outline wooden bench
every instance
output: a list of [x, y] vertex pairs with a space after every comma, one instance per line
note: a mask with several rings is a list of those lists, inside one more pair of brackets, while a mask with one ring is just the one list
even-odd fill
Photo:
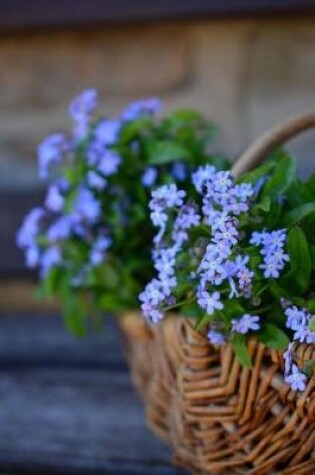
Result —
[[65, 332], [59, 315], [2, 313], [0, 319], [0, 474], [86, 475], [91, 474], [172, 475], [185, 473], [171, 466], [169, 450], [149, 432], [145, 425], [141, 402], [132, 388], [128, 371], [123, 356], [119, 332], [113, 319], [107, 319], [103, 333], [79, 340]]

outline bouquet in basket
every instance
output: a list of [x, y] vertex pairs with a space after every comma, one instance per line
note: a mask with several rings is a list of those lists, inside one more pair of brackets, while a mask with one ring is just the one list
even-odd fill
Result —
[[284, 371], [285, 381], [294, 390], [303, 391], [314, 368], [315, 361], [300, 362], [294, 347], [298, 343], [315, 344], [315, 174], [304, 183], [297, 177], [295, 160], [286, 153], [280, 150], [272, 155], [266, 163], [235, 179], [231, 172], [219, 170], [209, 164], [201, 166], [191, 174], [191, 182], [194, 188], [187, 191], [173, 184], [165, 185], [154, 190], [150, 201], [151, 219], [157, 230], [154, 240], [152, 256], [156, 274], [140, 295], [143, 314], [150, 323], [158, 323], [171, 311], [178, 311], [179, 315], [190, 320], [196, 329], [205, 333], [212, 345], [219, 346], [230, 342], [241, 364], [251, 368], [251, 361], [246, 340], [250, 337], [255, 337], [267, 347], [284, 351]]

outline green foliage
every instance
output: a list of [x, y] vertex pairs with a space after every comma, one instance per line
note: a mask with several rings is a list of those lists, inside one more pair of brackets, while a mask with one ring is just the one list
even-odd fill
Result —
[[84, 298], [78, 296], [67, 292], [62, 297], [62, 309], [65, 325], [68, 330], [73, 333], [77, 336], [81, 337], [86, 335], [87, 331], [87, 324], [88, 308], [84, 299]]
[[284, 214], [282, 221], [283, 226], [288, 227], [290, 227], [302, 221], [306, 218], [311, 216], [315, 216], [315, 203], [305, 203], [307, 204], [302, 204], [299, 206], [291, 210]]
[[191, 158], [190, 152], [182, 145], [178, 143], [172, 141], [164, 140], [153, 140], [147, 143], [148, 164], [153, 165], [161, 165], [168, 164], [173, 162], [182, 161], [189, 161]]
[[196, 331], [200, 331], [204, 329], [204, 328], [208, 326], [212, 319], [212, 317], [208, 315], [205, 315], [203, 311], [203, 315], [199, 317], [194, 327], [194, 328]]
[[296, 171], [296, 163], [294, 159], [288, 155], [284, 155], [278, 162], [275, 166], [269, 180], [268, 179], [262, 193], [262, 197], [270, 196], [274, 199], [282, 195], [291, 185], [295, 177]]
[[259, 340], [263, 343], [270, 348], [280, 350], [285, 350], [289, 343], [289, 339], [285, 332], [275, 325], [270, 323], [265, 323], [259, 333]]
[[140, 137], [144, 134], [146, 130], [151, 130], [154, 126], [153, 120], [151, 118], [145, 117], [126, 123], [121, 132], [120, 137], [119, 145], [129, 147], [130, 143], [131, 143], [135, 140], [139, 140]]
[[251, 171], [244, 174], [239, 180], [241, 182], [245, 183], [249, 183], [253, 185], [259, 181], [262, 178], [268, 177], [274, 167], [274, 164], [270, 161], [268, 161], [268, 162], [256, 168]]
[[241, 315], [245, 313], [245, 308], [241, 305], [240, 301], [234, 298], [233, 300], [228, 300], [225, 305], [224, 308], [224, 314], [222, 311], [222, 315], [229, 320], [231, 320], [239, 315]]
[[267, 195], [265, 196], [263, 196], [259, 202], [255, 205], [254, 210], [255, 212], [257, 209], [258, 213], [260, 211], [264, 211], [262, 212], [267, 213], [270, 211], [272, 203], [271, 197]]
[[[138, 295], [153, 272], [151, 260], [151, 248], [154, 230], [149, 218], [150, 211], [148, 206], [152, 189], [164, 184], [174, 181], [173, 166], [180, 163], [185, 167], [186, 179], [180, 183], [181, 188], [188, 190], [192, 188], [190, 173], [200, 164], [213, 162], [217, 167], [226, 169], [230, 166], [224, 157], [209, 155], [209, 145], [218, 131], [218, 127], [194, 110], [184, 109], [175, 111], [167, 116], [160, 118], [148, 114], [129, 121], [122, 120], [121, 127], [117, 140], [108, 148], [120, 156], [121, 162], [116, 173], [106, 177], [107, 185], [103, 191], [92, 190], [101, 207], [101, 216], [96, 224], [91, 226], [85, 236], [71, 235], [58, 243], [62, 250], [62, 263], [54, 266], [44, 278], [37, 293], [38, 297], [49, 298], [56, 296], [60, 299], [67, 327], [77, 335], [83, 335], [87, 330], [87, 315], [103, 312], [119, 313], [139, 306]], [[72, 213], [80, 187], [87, 184], [87, 173], [96, 168], [88, 162], [89, 150], [96, 140], [94, 134], [99, 121], [95, 120], [87, 134], [61, 164], [57, 178], [66, 178], [69, 186], [64, 196], [65, 200], [61, 215], [68, 216]], [[104, 255], [103, 261], [93, 267], [89, 263], [90, 255], [98, 232], [104, 228], [113, 241]], [[141, 179], [148, 167], [153, 167], [156, 172], [156, 180], [149, 186], [144, 186]], [[47, 238], [48, 224], [38, 237], [38, 244], [43, 253], [51, 244]], [[200, 317], [187, 306], [183, 311], [190, 317], [196, 318]]]
[[315, 198], [315, 173], [313, 173], [309, 178], [306, 183], [306, 185], [308, 189], [312, 195], [313, 198]]
[[181, 308], [181, 315], [182, 315], [189, 318], [196, 319], [198, 320], [196, 324], [197, 325], [201, 324], [200, 329], [202, 326], [201, 322], [204, 316], [204, 312], [200, 307], [196, 306], [195, 302], [186, 302]]
[[286, 192], [286, 197], [290, 207], [295, 208], [309, 202], [313, 201], [313, 197], [311, 192], [308, 188], [306, 184], [304, 184], [299, 178], [295, 178], [289, 187]]
[[251, 368], [252, 367], [252, 363], [247, 344], [247, 340], [245, 335], [235, 333], [232, 338], [231, 344], [238, 360], [241, 365], [247, 368]]
[[64, 281], [64, 277], [62, 269], [59, 267], [54, 267], [49, 273], [46, 277], [41, 283], [36, 293], [37, 297], [42, 298], [50, 299], [56, 295], [62, 286]]
[[312, 313], [315, 313], [315, 298], [311, 298], [306, 302], [306, 306], [308, 310]]
[[304, 294], [309, 287], [311, 272], [311, 261], [307, 239], [302, 229], [298, 227], [294, 227], [289, 231], [287, 242], [287, 248], [290, 260], [290, 268], [287, 274], [282, 277], [280, 281], [281, 286], [285, 289], [290, 289], [290, 292], [299, 296]]

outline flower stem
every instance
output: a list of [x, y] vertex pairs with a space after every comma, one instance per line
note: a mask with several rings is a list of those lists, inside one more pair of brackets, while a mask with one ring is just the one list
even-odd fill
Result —
[[177, 308], [185, 304], [190, 303], [194, 301], [195, 301], [195, 297], [188, 299], [169, 306], [162, 309], [163, 312], [171, 310], [175, 308]]

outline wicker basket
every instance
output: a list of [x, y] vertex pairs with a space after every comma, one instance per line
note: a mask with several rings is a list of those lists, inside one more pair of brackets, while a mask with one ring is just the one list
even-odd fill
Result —
[[[206, 337], [194, 331], [191, 323], [186, 319], [178, 317], [169, 317], [157, 326], [149, 327], [137, 313], [130, 313], [120, 320], [126, 344], [127, 354], [134, 381], [144, 400], [147, 421], [152, 429], [172, 446], [174, 453], [174, 462], [198, 474], [299, 475], [315, 475], [315, 373], [310, 379], [306, 390], [302, 393], [292, 391], [283, 381], [283, 358], [280, 352], [268, 349], [253, 337], [248, 344], [253, 363], [252, 369], [241, 368], [229, 344], [219, 349], [211, 345]], [[315, 125], [315, 114], [304, 114], [271, 130], [249, 148], [234, 166], [233, 172], [236, 176], [262, 161], [267, 152], [297, 133]], [[315, 346], [299, 344], [294, 349], [301, 361], [315, 358]]]
[[[229, 345], [219, 350], [215, 349], [203, 335], [196, 333], [187, 319], [176, 317], [167, 319], [160, 325], [150, 329], [138, 314], [130, 314], [123, 317], [121, 322], [126, 343], [127, 355], [134, 381], [144, 401], [147, 421], [155, 433], [171, 445], [175, 453], [174, 462], [191, 469], [194, 474], [231, 474], [270, 475], [274, 473], [289, 475], [311, 475], [315, 473], [315, 375], [311, 379], [304, 393], [293, 392], [283, 382], [283, 363], [281, 354], [267, 349], [254, 339], [249, 342], [249, 348], [253, 361], [253, 370], [241, 368]], [[296, 350], [302, 359], [315, 358], [315, 349], [305, 345], [299, 345]]]

